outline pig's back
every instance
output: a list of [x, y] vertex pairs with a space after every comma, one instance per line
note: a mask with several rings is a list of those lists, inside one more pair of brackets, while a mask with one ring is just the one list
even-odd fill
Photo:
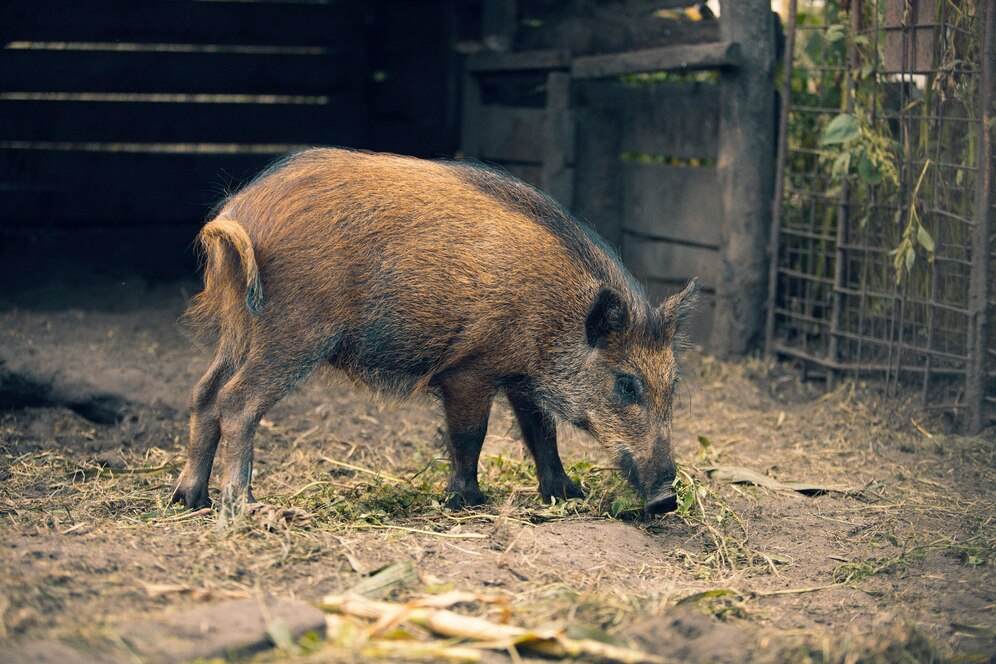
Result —
[[[362, 368], [370, 382], [397, 381], [396, 368], [405, 375], [423, 377], [485, 345], [508, 356], [510, 364], [541, 352], [556, 328], [582, 320], [598, 283], [609, 283], [640, 300], [619, 261], [547, 197], [509, 176], [458, 162], [434, 162], [398, 156], [329, 149], [304, 152], [269, 170], [229, 201], [220, 213], [240, 221], [251, 237], [262, 277], [264, 304], [276, 321], [331, 339], [345, 355], [343, 362]], [[514, 339], [508, 331], [525, 327]]]

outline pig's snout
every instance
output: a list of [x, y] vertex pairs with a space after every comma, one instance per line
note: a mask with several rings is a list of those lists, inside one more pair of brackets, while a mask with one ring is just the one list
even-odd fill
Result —
[[653, 498], [647, 500], [645, 507], [645, 511], [649, 515], [661, 514], [675, 511], [677, 508], [677, 496], [673, 489], [669, 487], [656, 494]]

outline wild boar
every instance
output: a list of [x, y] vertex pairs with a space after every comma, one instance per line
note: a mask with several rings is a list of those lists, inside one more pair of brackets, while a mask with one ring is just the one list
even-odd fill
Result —
[[208, 505], [208, 481], [221, 440], [223, 505], [251, 501], [252, 437], [263, 414], [319, 365], [327, 363], [377, 390], [405, 396], [422, 390], [442, 398], [452, 470], [448, 486], [448, 505], [456, 507], [483, 503], [476, 471], [494, 397], [507, 394], [537, 469], [543, 499], [581, 497], [583, 491], [566, 474], [557, 449], [557, 422], [566, 422], [591, 434], [614, 454], [623, 473], [647, 501], [648, 512], [673, 510], [675, 469], [671, 449], [672, 405], [678, 373], [676, 346], [680, 325], [695, 299], [696, 280], [655, 308], [617, 257], [595, 233], [543, 193], [501, 171], [468, 162], [436, 161], [339, 149], [311, 149], [286, 158], [226, 200], [198, 237], [204, 253], [204, 288], [187, 311], [191, 321], [216, 335], [217, 349], [209, 368], [193, 390], [188, 456], [171, 499], [191, 507]]

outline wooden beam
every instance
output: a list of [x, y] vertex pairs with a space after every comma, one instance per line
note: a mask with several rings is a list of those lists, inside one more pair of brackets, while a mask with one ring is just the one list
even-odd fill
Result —
[[976, 187], [976, 217], [972, 237], [972, 263], [969, 290], [970, 325], [969, 340], [970, 358], [967, 369], [966, 388], [969, 411], [965, 426], [968, 434], [978, 434], [987, 423], [983, 408], [983, 396], [990, 392], [987, 378], [987, 338], [991, 342], [993, 332], [990, 328], [989, 298], [996, 295], [992, 290], [991, 260], [985, 260], [991, 255], [993, 155], [991, 131], [993, 116], [993, 75], [996, 10], [992, 1], [986, 2], [983, 13], [982, 70], [979, 84], [978, 134], [978, 165]]
[[570, 55], [564, 50], [534, 50], [533, 51], [505, 52], [483, 52], [474, 54], [468, 57], [467, 68], [474, 73], [567, 69], [570, 64]]
[[728, 69], [738, 67], [740, 63], [739, 45], [728, 41], [703, 44], [683, 45], [639, 50], [616, 54], [580, 57], [575, 59], [571, 66], [571, 74], [577, 78], [601, 78], [626, 74], [660, 71], [685, 71], [709, 69]]
[[547, 102], [544, 114], [543, 133], [543, 168], [542, 177], [543, 189], [556, 200], [569, 209], [573, 205], [574, 161], [574, 122], [573, 113], [570, 107], [570, 75], [566, 72], [550, 72], [547, 76]]
[[765, 298], [767, 291], [767, 246], [774, 175], [775, 139], [774, 83], [775, 35], [770, 0], [737, 0], [723, 2], [720, 22], [723, 39], [741, 44], [741, 68], [721, 71], [720, 92], [719, 194], [723, 211], [719, 245], [720, 269], [716, 277], [716, 307], [709, 350], [721, 357], [741, 356], [750, 351], [763, 336]]
[[472, 120], [478, 125], [479, 147], [477, 157], [487, 161], [531, 163], [540, 164], [544, 159], [545, 109], [482, 105]]
[[[718, 194], [717, 169], [674, 166], [621, 163], [622, 181], [622, 230], [650, 239], [678, 241], [686, 245], [709, 246], [715, 251], [719, 243], [722, 220], [722, 207]], [[695, 275], [711, 280], [713, 275], [681, 274], [686, 280]]]

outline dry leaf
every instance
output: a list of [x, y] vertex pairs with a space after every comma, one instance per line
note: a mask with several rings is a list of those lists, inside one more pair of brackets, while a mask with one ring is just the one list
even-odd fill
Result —
[[703, 469], [714, 479], [736, 484], [751, 484], [774, 490], [789, 490], [801, 493], [805, 495], [819, 495], [830, 492], [848, 493], [853, 492], [853, 488], [840, 485], [823, 484], [795, 481], [780, 481], [744, 467], [724, 465], [707, 467]]

